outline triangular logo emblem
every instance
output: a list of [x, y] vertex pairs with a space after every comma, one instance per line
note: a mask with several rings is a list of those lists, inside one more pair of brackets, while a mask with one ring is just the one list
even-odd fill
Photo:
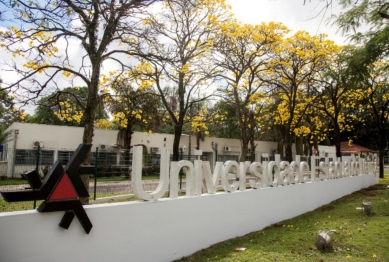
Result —
[[25, 173], [25, 175], [32, 189], [21, 191], [10, 191], [1, 193], [5, 200], [9, 202], [14, 202], [38, 200], [44, 200], [40, 205], [37, 210], [42, 213], [49, 212], [66, 211], [59, 225], [61, 228], [68, 229], [75, 215], [88, 235], [93, 226], [80, 201], [79, 197], [89, 197], [88, 191], [81, 180], [80, 174], [91, 174], [94, 170], [94, 166], [81, 166], [82, 161], [91, 149], [92, 144], [80, 144], [76, 151], [68, 162], [64, 169], [61, 162], [57, 160], [52, 167], [43, 182], [40, 179], [37, 170], [31, 170]]
[[77, 199], [78, 195], [67, 173], [65, 172], [64, 172], [61, 179], [60, 180], [54, 189], [49, 197], [49, 200], [56, 200], [73, 199]]

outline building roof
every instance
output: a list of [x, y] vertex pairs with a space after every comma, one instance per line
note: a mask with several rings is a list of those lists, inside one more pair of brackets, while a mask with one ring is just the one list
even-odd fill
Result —
[[342, 153], [354, 153], [371, 152], [376, 152], [373, 150], [353, 143], [351, 143], [350, 145], [348, 141], [344, 141], [346, 142], [341, 142], [340, 148]]

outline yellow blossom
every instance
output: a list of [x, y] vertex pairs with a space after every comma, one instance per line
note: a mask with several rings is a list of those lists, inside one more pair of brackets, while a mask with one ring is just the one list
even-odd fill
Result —
[[67, 71], [64, 71], [62, 74], [66, 77], [70, 77], [71, 75], [71, 73]]
[[20, 119], [23, 120], [24, 120], [26, 115], [27, 114], [23, 113], [20, 115]]

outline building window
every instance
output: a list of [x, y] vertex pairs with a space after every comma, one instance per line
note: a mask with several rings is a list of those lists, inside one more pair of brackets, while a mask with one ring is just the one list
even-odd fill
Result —
[[52, 165], [54, 161], [54, 152], [53, 150], [47, 151], [49, 150], [45, 151], [47, 150], [43, 151], [41, 151], [40, 164], [43, 165]]
[[123, 165], [130, 166], [132, 165], [132, 153], [128, 153], [124, 152], [120, 154], [119, 165]]
[[147, 166], [155, 166], [160, 165], [160, 160], [161, 156], [158, 154], [149, 154], [147, 160]]
[[8, 157], [8, 144], [5, 144], [1, 146], [3, 147], [2, 150], [1, 154], [1, 158], [0, 160], [2, 161], [6, 161]]
[[[117, 153], [111, 153], [99, 152], [98, 154], [97, 165], [101, 166], [102, 165], [117, 165]], [[95, 165], [96, 153], [94, 152], [92, 152], [91, 157], [91, 165]]]
[[58, 151], [58, 159], [61, 163], [62, 165], [66, 165], [70, 159], [71, 157], [75, 152], [76, 151]]
[[[36, 165], [37, 159], [37, 151], [35, 150], [27, 150], [20, 149], [16, 150], [16, 155], [15, 164], [18, 165]], [[39, 161], [39, 165], [52, 165], [54, 161], [54, 151], [52, 150], [42, 150], [41, 152], [40, 150]]]

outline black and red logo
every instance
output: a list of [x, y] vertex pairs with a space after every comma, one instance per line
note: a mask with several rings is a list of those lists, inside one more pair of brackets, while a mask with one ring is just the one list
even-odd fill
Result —
[[68, 229], [74, 217], [76, 215], [87, 234], [92, 230], [92, 225], [78, 197], [89, 197], [89, 193], [83, 184], [80, 178], [80, 174], [89, 174], [93, 173], [94, 166], [80, 166], [82, 161], [91, 148], [92, 144], [80, 144], [76, 151], [72, 156], [64, 169], [59, 161], [55, 162], [42, 183], [35, 169], [24, 174], [32, 189], [21, 191], [0, 192], [4, 199], [9, 202], [29, 201], [38, 200], [46, 200], [36, 209], [40, 212], [66, 211], [59, 225], [61, 228]]

